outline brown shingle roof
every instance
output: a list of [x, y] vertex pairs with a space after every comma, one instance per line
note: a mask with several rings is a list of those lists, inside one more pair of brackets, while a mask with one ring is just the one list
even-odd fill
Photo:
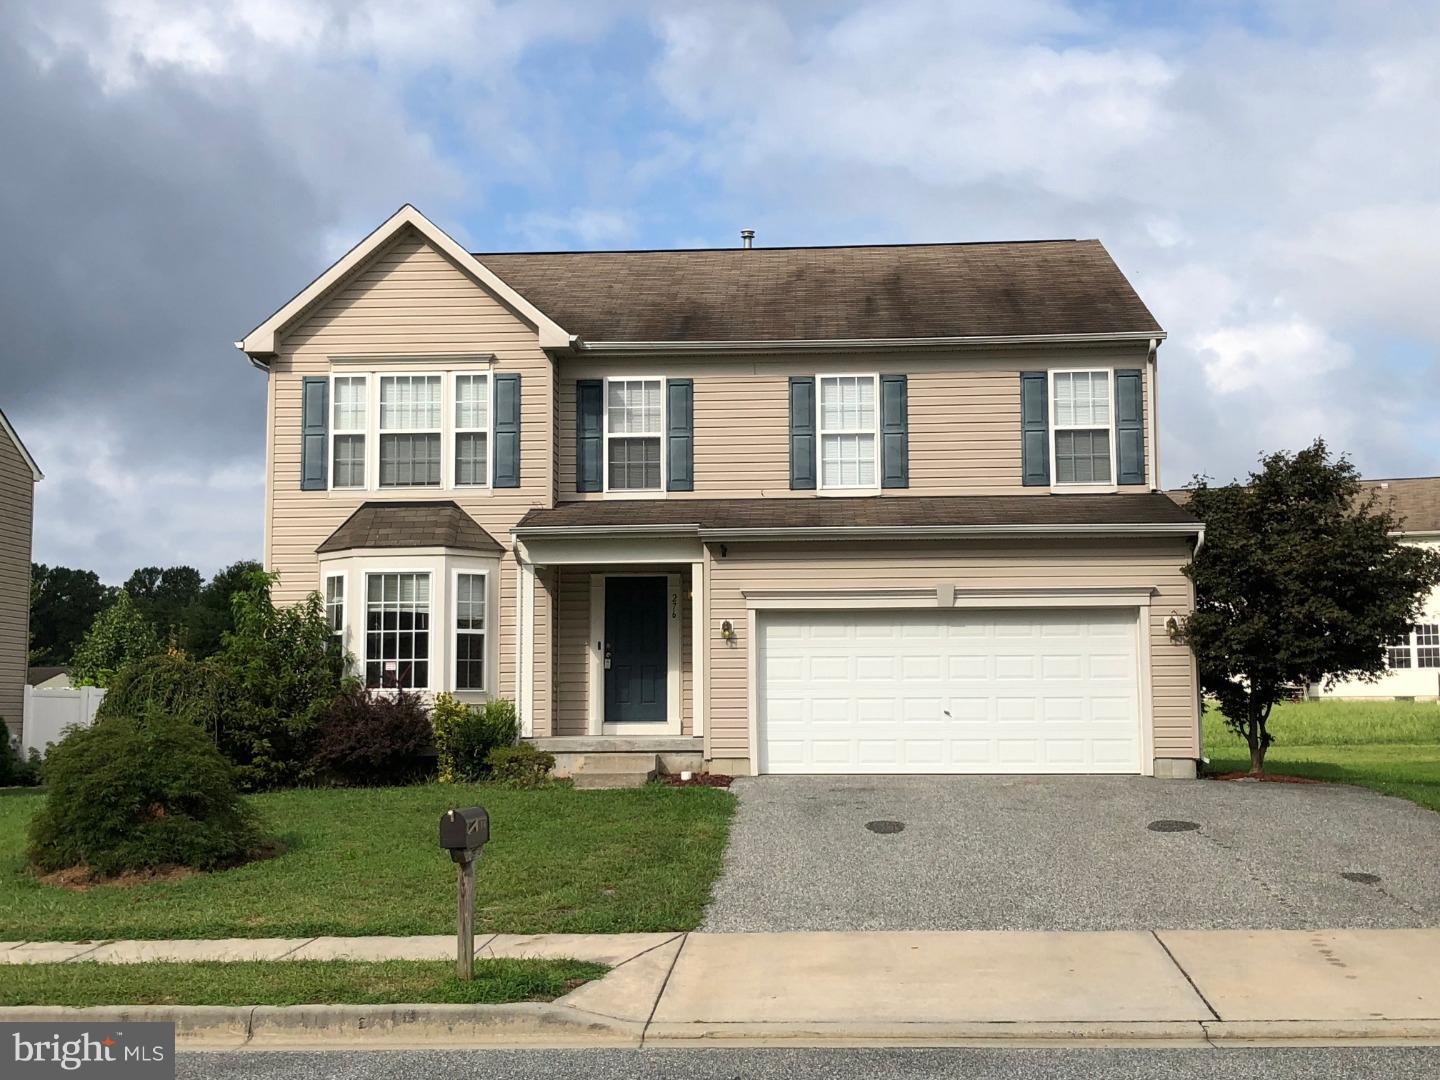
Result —
[[1033, 495], [924, 497], [881, 496], [850, 498], [774, 498], [723, 500], [691, 499], [571, 502], [549, 509], [533, 509], [519, 523], [516, 529], [634, 526], [695, 526], [702, 530], [749, 529], [886, 528], [1021, 525], [1054, 526], [1199, 525], [1194, 518], [1162, 493], [1090, 495]]
[[317, 553], [367, 548], [446, 547], [495, 554], [503, 553], [503, 547], [453, 501], [365, 502], [317, 548]]
[[1098, 239], [1055, 241], [838, 247], [477, 254], [477, 258], [569, 332], [590, 341], [727, 341], [854, 340], [1160, 332], [1158, 324]]
[[[1406, 478], [1363, 480], [1362, 487], [1366, 492], [1377, 490], [1382, 507], [1386, 503], [1400, 521], [1403, 533], [1440, 533], [1440, 477], [1414, 477]], [[1169, 496], [1182, 506], [1188, 502], [1191, 493], [1183, 488], [1168, 492]]]

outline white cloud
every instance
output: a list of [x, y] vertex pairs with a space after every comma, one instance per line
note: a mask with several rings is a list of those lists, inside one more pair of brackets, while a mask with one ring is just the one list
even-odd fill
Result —
[[1319, 328], [1298, 318], [1282, 321], [1223, 327], [1201, 335], [1195, 344], [1210, 389], [1225, 394], [1311, 381], [1347, 366], [1352, 358], [1350, 347], [1330, 338]]

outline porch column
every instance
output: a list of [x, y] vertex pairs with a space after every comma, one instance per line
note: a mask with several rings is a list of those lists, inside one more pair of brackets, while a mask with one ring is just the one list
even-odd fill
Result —
[[522, 737], [531, 737], [534, 733], [533, 715], [534, 701], [534, 599], [535, 577], [534, 565], [526, 558], [521, 546], [517, 544], [515, 552], [517, 568], [516, 611], [516, 705]]
[[708, 699], [705, 686], [707, 631], [707, 615], [704, 588], [704, 570], [703, 561], [691, 562], [692, 628], [692, 701], [693, 735], [700, 738], [704, 736]]

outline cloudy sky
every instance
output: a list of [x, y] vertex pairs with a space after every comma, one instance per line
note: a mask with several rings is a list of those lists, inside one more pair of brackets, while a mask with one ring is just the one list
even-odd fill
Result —
[[420, 0], [7, 0], [0, 8], [0, 325], [0, 401], [48, 475], [38, 490], [36, 559], [95, 569], [114, 582], [138, 564], [186, 562], [205, 570], [260, 553], [264, 380], [230, 344], [406, 200], [477, 250], [731, 245], [743, 225], [772, 245], [1100, 236], [1172, 335], [1161, 351], [1164, 483], [1243, 473], [1262, 450], [1299, 446], [1321, 433], [1372, 476], [1440, 473], [1440, 7], [1431, 2], [1292, 0], [1181, 3], [1061, 0], [689, 3]]

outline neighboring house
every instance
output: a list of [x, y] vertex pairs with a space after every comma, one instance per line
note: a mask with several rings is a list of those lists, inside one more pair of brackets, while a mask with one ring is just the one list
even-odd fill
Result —
[[[1435, 699], [1440, 696], [1440, 587], [1426, 598], [1420, 620], [1403, 639], [1391, 643], [1388, 649], [1388, 672], [1375, 682], [1345, 681], [1328, 688], [1318, 684], [1310, 686], [1308, 696], [1316, 698], [1400, 698]], [[1400, 520], [1402, 541], [1430, 548], [1440, 548], [1440, 476], [1365, 481], [1365, 487], [1376, 492], [1382, 503], [1386, 503]]]
[[72, 685], [68, 675], [68, 666], [31, 666], [28, 670], [27, 683], [34, 689], [71, 689]]
[[407, 205], [238, 344], [269, 378], [265, 559], [283, 603], [319, 589], [339, 635], [368, 685], [515, 698], [525, 736], [557, 752], [643, 751], [723, 773], [1092, 772], [1192, 775], [1201, 744], [1193, 657], [1167, 630], [1192, 609], [1186, 565], [1203, 528], [1157, 489], [1156, 351], [1164, 333], [1098, 241], [538, 254], [471, 254]]
[[0, 410], [0, 714], [11, 738], [18, 738], [22, 730], [24, 693], [28, 663], [34, 486], [42, 474], [4, 413]]

